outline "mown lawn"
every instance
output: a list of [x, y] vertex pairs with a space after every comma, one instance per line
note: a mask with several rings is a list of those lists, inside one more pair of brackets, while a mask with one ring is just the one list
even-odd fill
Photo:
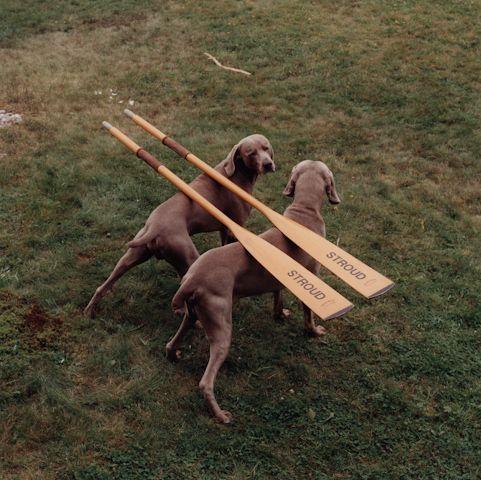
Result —
[[[22, 114], [24, 122], [0, 130], [0, 477], [7, 479], [355, 479], [475, 479], [481, 477], [481, 292], [481, 166], [480, 1], [437, 0], [359, 1], [113, 1], [59, 0], [54, 2], [2, 0], [0, 7], [0, 109]], [[280, 195], [293, 165], [304, 158], [323, 159], [333, 170], [343, 202], [338, 208], [324, 208], [328, 238], [396, 281], [395, 289], [377, 300], [365, 301], [327, 273], [322, 276], [357, 305], [346, 317], [327, 322], [328, 335], [320, 340], [303, 335], [302, 313], [292, 296], [285, 295], [292, 315], [284, 324], [272, 321], [270, 296], [242, 300], [234, 309], [234, 339], [231, 352], [218, 377], [217, 394], [222, 405], [234, 413], [235, 423], [227, 428], [212, 421], [196, 388], [209, 354], [202, 331], [191, 335], [181, 363], [172, 366], [164, 357], [164, 346], [179, 325], [169, 305], [180, 281], [168, 263], [151, 261], [131, 271], [101, 303], [95, 320], [83, 319], [82, 310], [154, 207], [175, 191], [100, 129], [102, 119], [117, 125], [188, 181], [198, 172], [134, 126], [121, 114], [125, 106], [142, 115], [214, 166], [240, 138], [254, 132], [264, 133], [275, 147], [277, 172], [258, 180], [256, 196], [281, 212], [289, 202]], [[207, 51], [225, 64], [253, 72], [251, 77], [222, 70], [205, 57]], [[202, 251], [218, 244], [217, 235], [199, 235], [195, 242]], [[268, 222], [254, 213], [247, 224], [258, 233], [267, 228]]]

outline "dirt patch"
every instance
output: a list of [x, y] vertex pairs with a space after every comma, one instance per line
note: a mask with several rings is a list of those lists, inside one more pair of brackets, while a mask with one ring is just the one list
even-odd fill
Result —
[[24, 316], [24, 326], [26, 331], [34, 333], [41, 332], [47, 330], [59, 330], [63, 324], [63, 321], [60, 319], [51, 317], [46, 314], [35, 304], [30, 307], [30, 308]]
[[79, 264], [83, 264], [87, 263], [90, 259], [90, 257], [88, 254], [82, 253], [78, 253], [77, 256], [77, 260]]

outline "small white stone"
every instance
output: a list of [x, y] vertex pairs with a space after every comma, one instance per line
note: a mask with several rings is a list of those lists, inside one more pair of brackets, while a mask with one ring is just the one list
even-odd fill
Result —
[[14, 123], [18, 123], [22, 122], [22, 116], [19, 114], [12, 113], [10, 112], [6, 112], [5, 110], [1, 110], [3, 111], [0, 111], [0, 127], [5, 127], [9, 125]]

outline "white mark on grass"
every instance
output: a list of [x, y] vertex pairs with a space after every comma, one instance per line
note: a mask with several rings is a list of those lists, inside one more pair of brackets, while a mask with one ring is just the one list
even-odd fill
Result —
[[14, 124], [22, 122], [22, 117], [21, 115], [16, 113], [8, 112], [5, 110], [0, 110], [0, 128], [3, 128], [12, 124]]
[[333, 412], [330, 412], [328, 416], [324, 419], [322, 423], [326, 423], [333, 419], [335, 415]]
[[[130, 99], [124, 99], [114, 98], [119, 96], [119, 93], [114, 90], [111, 88], [106, 90], [106, 95], [110, 101], [116, 100], [118, 104], [123, 104], [124, 102], [129, 104], [129, 106], [134, 106], [135, 102], [134, 100]], [[94, 95], [97, 96], [102, 96], [102, 90], [94, 90]]]

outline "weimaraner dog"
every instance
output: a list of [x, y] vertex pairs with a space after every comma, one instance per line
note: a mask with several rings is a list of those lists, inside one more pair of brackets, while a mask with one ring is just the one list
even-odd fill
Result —
[[[98, 287], [84, 311], [85, 315], [91, 317], [99, 300], [107, 294], [114, 284], [122, 275], [133, 267], [144, 262], [154, 255], [159, 259], [164, 259], [174, 266], [180, 276], [184, 275], [190, 266], [200, 255], [190, 237], [196, 233], [220, 231], [222, 246], [233, 239], [225, 227], [202, 208], [182, 193], [177, 193], [159, 206], [151, 213], [144, 226], [128, 245], [128, 250], [121, 258], [106, 281]], [[263, 135], [255, 134], [243, 139], [233, 147], [228, 156], [214, 168], [250, 194], [259, 174], [275, 171], [272, 145]], [[205, 174], [204, 173], [191, 182], [190, 186], [236, 222], [241, 225], [246, 221], [251, 209], [249, 205]]]
[[[283, 286], [236, 242], [207, 251], [190, 267], [183, 279], [180, 287], [173, 299], [172, 305], [175, 312], [184, 315], [180, 328], [166, 346], [167, 356], [174, 361], [181, 357], [178, 349], [183, 336], [198, 318], [205, 329], [210, 345], [210, 357], [207, 367], [199, 385], [200, 389], [214, 416], [223, 423], [231, 423], [232, 417], [229, 412], [221, 409], [214, 396], [214, 382], [219, 369], [227, 356], [231, 342], [232, 326], [232, 305], [234, 299], [261, 294], [267, 292], [274, 292], [274, 310], [276, 315], [282, 308], [280, 293]], [[319, 161], [305, 160], [294, 167], [283, 194], [294, 197], [293, 201], [283, 214], [325, 237], [325, 224], [321, 215], [324, 193], [332, 204], [338, 204], [340, 200], [337, 194], [332, 173], [325, 164]], [[271, 228], [260, 236], [290, 256], [312, 272], [317, 274], [319, 270], [319, 263], [290, 241], [276, 228]], [[304, 324], [307, 331], [316, 336], [322, 335], [326, 332], [324, 328], [315, 324], [312, 311], [304, 305]]]

